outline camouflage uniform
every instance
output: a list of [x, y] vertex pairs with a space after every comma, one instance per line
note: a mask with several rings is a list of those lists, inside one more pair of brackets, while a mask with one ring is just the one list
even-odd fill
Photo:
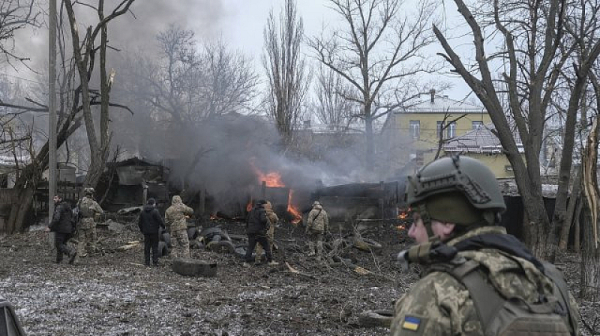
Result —
[[[455, 278], [447, 272], [439, 271], [429, 273], [413, 286], [395, 305], [395, 315], [391, 327], [391, 336], [413, 335], [484, 335], [474, 304], [467, 289]], [[536, 302], [542, 294], [548, 296], [553, 295], [553, 283], [545, 276], [530, 261], [493, 249], [476, 250], [460, 251], [453, 261], [462, 257], [468, 260], [474, 260], [490, 271], [488, 278], [495, 289], [504, 297], [518, 298], [527, 302]], [[472, 230], [457, 238], [448, 241], [447, 245], [452, 246], [468, 238], [478, 235], [491, 233], [498, 234], [505, 234], [505, 228], [496, 226], [488, 226]], [[579, 316], [576, 303], [569, 294], [574, 315]], [[427, 263], [421, 263], [426, 269], [435, 265]], [[407, 325], [406, 321], [419, 321], [415, 323]]]
[[467, 335], [471, 336], [496, 335], [578, 335], [579, 311], [561, 275], [552, 265], [538, 261], [516, 237], [507, 234], [503, 227], [498, 226], [499, 216], [507, 208], [495, 176], [491, 170], [478, 160], [463, 156], [454, 156], [439, 159], [429, 163], [407, 179], [406, 202], [413, 210], [413, 222], [408, 235], [419, 243], [398, 255], [400, 261], [417, 263], [423, 266], [422, 278], [395, 304], [395, 314], [391, 327], [391, 335]]
[[309, 213], [307, 221], [306, 233], [309, 235], [309, 256], [314, 255], [315, 253], [315, 244], [318, 257], [323, 255], [323, 242], [324, 234], [329, 231], [329, 219], [327, 213], [319, 202], [315, 201], [312, 209]]
[[[274, 232], [276, 224], [279, 220], [277, 214], [273, 211], [271, 202], [267, 201], [264, 207], [265, 211], [266, 211], [266, 215], [269, 221], [269, 228], [267, 231], [267, 237], [272, 253], [274, 250]], [[260, 262], [263, 253], [263, 248], [259, 243], [256, 248], [255, 262]]]
[[181, 197], [175, 194], [172, 199], [172, 205], [165, 211], [165, 222], [167, 229], [171, 234], [172, 250], [172, 256], [176, 258], [179, 257], [190, 258], [189, 241], [187, 231], [187, 221], [186, 216], [191, 216], [193, 213], [193, 209], [183, 204]]
[[103, 214], [104, 212], [98, 203], [93, 199], [91, 194], [89, 193], [82, 198], [78, 204], [80, 211], [80, 219], [77, 226], [78, 236], [77, 256], [74, 262], [77, 264], [79, 256], [84, 256], [87, 245], [90, 245], [90, 252], [95, 252], [97, 248], [96, 244], [97, 240], [95, 217], [98, 214]]

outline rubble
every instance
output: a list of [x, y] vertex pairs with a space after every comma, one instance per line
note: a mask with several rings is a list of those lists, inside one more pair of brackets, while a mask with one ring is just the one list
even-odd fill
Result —
[[[41, 230], [0, 237], [0, 295], [10, 301], [27, 335], [294, 335], [303, 334], [326, 335], [387, 335], [390, 329], [380, 324], [393, 308], [393, 304], [419, 276], [413, 272], [403, 272], [396, 264], [395, 255], [404, 248], [394, 225], [370, 223], [368, 231], [362, 233], [364, 239], [376, 240], [382, 247], [380, 255], [349, 246], [337, 246], [339, 255], [333, 263], [308, 257], [303, 229], [284, 223], [276, 231], [275, 239], [279, 247], [273, 257], [282, 264], [278, 267], [260, 265], [245, 269], [238, 254], [212, 252], [201, 249], [191, 249], [193, 259], [218, 266], [218, 271], [214, 277], [190, 277], [177, 274], [171, 268], [174, 260], [162, 257], [157, 268], [143, 266], [143, 244], [129, 244], [143, 239], [136, 226], [129, 223], [118, 223], [125, 228], [122, 232], [99, 230], [99, 246], [103, 252], [82, 258], [80, 265], [55, 264], [53, 251], [47, 242], [47, 234]], [[578, 264], [572, 255], [562, 256], [570, 285], [576, 285], [579, 276]], [[244, 222], [219, 221], [230, 237], [241, 238], [244, 234]], [[598, 320], [597, 303], [582, 302], [582, 315], [591, 323]], [[380, 313], [375, 324], [369, 311]], [[120, 252], [118, 246], [134, 245]], [[333, 240], [344, 238], [339, 234], [334, 234]]]

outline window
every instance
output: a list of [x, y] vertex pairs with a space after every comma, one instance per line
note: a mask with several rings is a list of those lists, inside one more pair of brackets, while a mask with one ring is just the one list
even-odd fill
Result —
[[410, 123], [410, 134], [413, 139], [419, 139], [420, 135], [420, 121], [418, 120], [411, 120]]
[[437, 121], [437, 132], [436, 134], [438, 138], [443, 138], [443, 134], [444, 122], [442, 121]]
[[447, 137], [448, 139], [452, 138], [456, 136], [456, 124], [457, 123], [453, 122], [449, 124], [448, 125], [446, 129], [447, 131]]
[[482, 128], [483, 126], [483, 122], [481, 121], [472, 121], [472, 130], [477, 130]]

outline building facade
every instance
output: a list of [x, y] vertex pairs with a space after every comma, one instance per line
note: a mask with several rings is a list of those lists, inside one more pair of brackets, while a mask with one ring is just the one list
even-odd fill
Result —
[[501, 149], [498, 139], [491, 132], [489, 128], [493, 128], [490, 116], [483, 107], [451, 99], [446, 96], [436, 95], [433, 89], [427, 98], [407, 108], [390, 113], [382, 129], [379, 153], [389, 164], [388, 174], [397, 176], [409, 174], [425, 164], [434, 160], [436, 156], [440, 157], [449, 154], [461, 154], [468, 155], [481, 160], [493, 170], [499, 178], [512, 177], [512, 169]]

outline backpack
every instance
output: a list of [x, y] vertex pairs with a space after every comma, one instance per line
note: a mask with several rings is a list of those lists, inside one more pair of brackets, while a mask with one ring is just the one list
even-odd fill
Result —
[[572, 335], [574, 317], [569, 305], [568, 292], [566, 285], [559, 272], [550, 263], [544, 263], [544, 275], [550, 278], [554, 284], [554, 291], [558, 297], [549, 297], [534, 304], [512, 299], [507, 299], [501, 296], [489, 282], [484, 270], [479, 263], [473, 260], [457, 265], [442, 265], [436, 264], [431, 271], [442, 271], [451, 275], [466, 287], [474, 304], [484, 335], [524, 336], [536, 331], [545, 335], [564, 336]]

